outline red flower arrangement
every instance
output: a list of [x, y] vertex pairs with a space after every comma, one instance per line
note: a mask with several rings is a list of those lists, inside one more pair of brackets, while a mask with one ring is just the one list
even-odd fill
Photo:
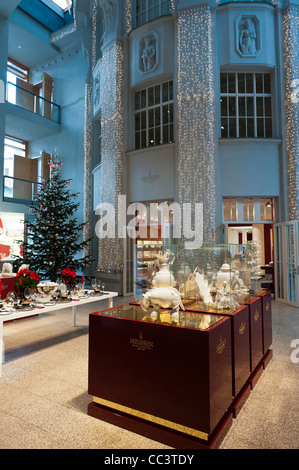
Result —
[[77, 275], [76, 271], [70, 268], [66, 268], [59, 272], [59, 273], [61, 277], [66, 284], [74, 284]]
[[39, 283], [40, 277], [39, 275], [32, 271], [25, 269], [21, 269], [16, 275], [16, 277], [15, 284], [17, 288], [36, 288], [37, 284]]

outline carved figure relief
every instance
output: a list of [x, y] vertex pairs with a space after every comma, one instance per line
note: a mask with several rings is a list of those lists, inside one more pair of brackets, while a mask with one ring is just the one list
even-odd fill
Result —
[[259, 34], [259, 23], [258, 19], [254, 16], [240, 16], [237, 22], [237, 35], [236, 39], [237, 45], [237, 49], [241, 56], [255, 56], [258, 52], [260, 47], [259, 45], [260, 41]]
[[141, 73], [145, 73], [153, 71], [155, 69], [157, 62], [157, 36], [153, 33], [151, 33], [146, 36], [142, 38], [139, 44], [139, 54], [140, 58], [139, 63], [139, 69]]
[[116, 6], [113, 0], [109, 0], [103, 5], [103, 9], [105, 18], [105, 22], [104, 37], [106, 37], [110, 34], [115, 30], [116, 22]]

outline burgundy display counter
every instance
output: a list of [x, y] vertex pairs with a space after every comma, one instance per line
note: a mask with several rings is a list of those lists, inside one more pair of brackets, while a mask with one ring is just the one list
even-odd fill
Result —
[[249, 320], [250, 342], [250, 369], [252, 373], [258, 366], [263, 357], [263, 333], [262, 310], [262, 302], [260, 297], [253, 295], [248, 295], [243, 296], [235, 297], [235, 300], [240, 304], [247, 305], [249, 309]]
[[255, 293], [261, 298], [262, 306], [262, 316], [263, 338], [263, 353], [266, 354], [269, 350], [272, 344], [272, 302], [271, 291], [267, 290], [260, 290]]
[[1, 299], [5, 299], [6, 298], [8, 293], [10, 292], [14, 292], [15, 290], [15, 276], [11, 276], [13, 277], [1, 277], [0, 280], [0, 295]]
[[[232, 355], [232, 396], [236, 397], [244, 386], [250, 374], [250, 340], [249, 317], [249, 309], [247, 305], [243, 305], [231, 312], [225, 311], [221, 312], [220, 314], [229, 317], [231, 322]], [[197, 303], [185, 308], [189, 311], [194, 311], [203, 313], [207, 313], [203, 304]], [[210, 313], [219, 315], [219, 312], [213, 311], [208, 313]]]
[[88, 393], [94, 397], [88, 408], [89, 415], [107, 421], [164, 443], [173, 447], [186, 448], [209, 447], [217, 441], [217, 437], [231, 425], [232, 419], [229, 409], [232, 399], [232, 373], [231, 322], [229, 318], [220, 315], [180, 312], [178, 323], [172, 321], [169, 311], [161, 310], [159, 318], [154, 322], [139, 306], [129, 305], [118, 307], [91, 314], [89, 318], [89, 350]]

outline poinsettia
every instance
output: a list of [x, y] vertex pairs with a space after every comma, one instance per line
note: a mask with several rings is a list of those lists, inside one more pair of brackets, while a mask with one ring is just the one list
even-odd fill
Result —
[[66, 268], [59, 272], [59, 273], [61, 277], [67, 285], [68, 284], [73, 284], [75, 281], [77, 274], [75, 270], [71, 268]]
[[25, 269], [21, 269], [16, 275], [16, 277], [15, 284], [17, 288], [35, 288], [39, 282], [40, 278], [40, 276], [36, 273], [30, 270]]

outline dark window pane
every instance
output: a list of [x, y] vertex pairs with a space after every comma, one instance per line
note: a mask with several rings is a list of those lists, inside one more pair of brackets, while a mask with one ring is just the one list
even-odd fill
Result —
[[156, 86], [155, 87], [155, 104], [160, 104], [160, 86], [158, 85]]
[[173, 141], [173, 124], [170, 124], [169, 129], [170, 134], [169, 137], [169, 142], [172, 143]]
[[264, 115], [263, 110], [263, 98], [261, 97], [257, 97], [256, 100], [256, 108], [257, 116], [262, 116]]
[[221, 121], [221, 137], [224, 138], [228, 137], [228, 119], [226, 118], [222, 118]]
[[249, 138], [254, 137], [254, 119], [250, 118], [248, 118], [247, 121], [247, 137]]
[[246, 77], [246, 93], [253, 93], [253, 74], [248, 74], [247, 72]]
[[245, 74], [241, 73], [239, 73], [238, 76], [238, 93], [245, 93]]
[[265, 121], [265, 136], [269, 138], [270, 137], [272, 137], [272, 119], [270, 118], [266, 118]]
[[263, 74], [257, 73], [256, 76], [256, 93], [263, 93]]
[[154, 108], [155, 122], [155, 126], [159, 126], [161, 122], [160, 115], [160, 107], [156, 108]]
[[163, 120], [163, 124], [165, 124], [169, 122], [169, 114], [168, 105], [164, 105], [162, 110]]
[[164, 83], [162, 87], [162, 98], [163, 102], [167, 102], [168, 100], [168, 83]]
[[149, 109], [148, 112], [148, 126], [149, 128], [154, 127], [154, 111], [153, 109]]
[[236, 119], [234, 118], [230, 118], [229, 121], [229, 137], [234, 138], [232, 137], [236, 137]]
[[145, 108], [146, 106], [146, 90], [142, 90], [141, 93], [141, 108]]
[[140, 108], [140, 92], [136, 92], [135, 95], [135, 110], [141, 109]]
[[146, 146], [146, 131], [142, 131], [141, 134], [141, 148], [147, 147]]
[[228, 76], [228, 92], [231, 93], [235, 93], [236, 89], [235, 91], [235, 74], [233, 73], [229, 73]]
[[155, 129], [155, 144], [158, 145], [162, 143], [161, 140], [160, 131], [160, 127], [159, 127]]
[[149, 146], [154, 146], [155, 142], [154, 141], [154, 129], [149, 129]]
[[235, 102], [236, 104], [236, 98], [234, 97], [229, 97], [229, 116], [235, 116], [236, 114], [236, 107]]
[[246, 137], [246, 119], [242, 118], [240, 118], [239, 121], [239, 137]]
[[141, 129], [146, 129], [146, 111], [143, 111], [141, 114]]
[[148, 105], [149, 107], [154, 105], [154, 88], [152, 87], [148, 89]]
[[136, 113], [135, 116], [135, 131], [139, 131], [140, 129], [140, 113]]
[[254, 115], [253, 98], [254, 97], [247, 97], [247, 116], [252, 116]]
[[173, 123], [173, 105], [171, 102], [169, 105], [169, 122]]
[[168, 141], [168, 125], [164, 125], [163, 128], [163, 143], [167, 143]]
[[269, 93], [270, 95], [271, 91], [271, 75], [269, 74], [264, 74], [264, 93]]
[[264, 119], [262, 118], [257, 118], [257, 137], [262, 137], [260, 138], [264, 137]]
[[221, 97], [221, 116], [227, 116], [227, 98], [225, 97]]
[[169, 100], [173, 100], [173, 83], [171, 80], [169, 83]]
[[272, 115], [272, 107], [271, 98], [269, 97], [265, 97], [265, 116], [271, 117]]
[[220, 89], [221, 93], [227, 93], [227, 73], [221, 73], [220, 76]]
[[238, 103], [239, 109], [238, 107], [239, 115], [240, 116], [246, 116], [245, 99], [245, 97], [239, 97], [238, 99]]
[[135, 135], [135, 149], [140, 149], [140, 134], [138, 131]]

